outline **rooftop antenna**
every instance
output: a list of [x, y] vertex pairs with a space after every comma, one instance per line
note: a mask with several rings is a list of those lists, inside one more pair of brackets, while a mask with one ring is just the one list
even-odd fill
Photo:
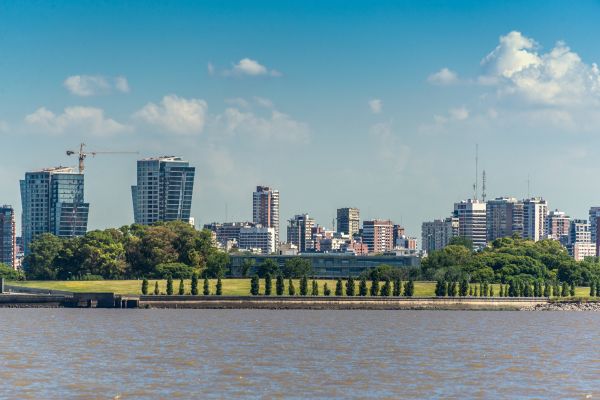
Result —
[[473, 200], [478, 200], [478, 144], [476, 144], [475, 164], [475, 182], [473, 185], [473, 192], [474, 190], [473, 196]]
[[482, 201], [485, 202], [486, 200], [486, 174], [485, 170], [483, 170], [482, 179]]

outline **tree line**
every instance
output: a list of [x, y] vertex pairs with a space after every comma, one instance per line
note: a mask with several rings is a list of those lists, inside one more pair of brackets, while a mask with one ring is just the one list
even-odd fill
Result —
[[[470, 283], [467, 278], [463, 278], [460, 282], [454, 281], [437, 280], [435, 288], [435, 296], [440, 297], [528, 297], [562, 297], [575, 296], [575, 283], [571, 283], [555, 281], [542, 281], [538, 280], [533, 282], [517, 278], [510, 278], [506, 284], [500, 283], [495, 285], [499, 287], [497, 294], [494, 289], [494, 284], [486, 282], [482, 282], [475, 284]], [[592, 286], [590, 289], [590, 296], [595, 296], [600, 295], [600, 286]]]
[[[153, 291], [149, 293], [149, 280], [145, 278], [142, 280], [141, 291], [142, 295], [164, 295], [162, 294], [171, 295], [175, 295], [173, 278], [169, 276], [166, 282], [166, 290], [163, 294], [160, 290], [158, 281], [155, 282]], [[189, 291], [186, 290], [185, 283], [183, 278], [180, 279], [178, 288], [177, 295], [199, 295], [199, 278], [198, 274], [194, 273], [191, 278], [190, 289]], [[202, 294], [205, 296], [211, 295], [221, 296], [223, 287], [221, 278], [219, 277], [216, 284], [215, 291], [211, 294], [209, 278], [205, 275], [203, 282], [203, 287]]]

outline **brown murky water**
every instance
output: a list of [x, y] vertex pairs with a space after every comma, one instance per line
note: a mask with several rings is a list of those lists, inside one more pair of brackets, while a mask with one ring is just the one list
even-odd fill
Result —
[[342, 311], [197, 310], [100, 310], [54, 309], [0, 309], [0, 399], [94, 399], [285, 398], [411, 398], [420, 399], [443, 398], [505, 399], [526, 398], [600, 398], [600, 313], [532, 312]]

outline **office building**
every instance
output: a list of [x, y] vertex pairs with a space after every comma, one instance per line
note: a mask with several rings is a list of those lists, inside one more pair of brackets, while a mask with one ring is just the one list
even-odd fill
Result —
[[17, 267], [16, 256], [17, 249], [16, 244], [15, 217], [14, 209], [11, 206], [5, 205], [0, 207], [0, 263], [6, 264], [14, 269]]
[[84, 203], [84, 174], [75, 173], [72, 168], [56, 167], [26, 173], [24, 179], [20, 181], [22, 208], [22, 238], [25, 256], [29, 251], [29, 246], [34, 238], [43, 233], [50, 233], [60, 237], [70, 237], [81, 236], [86, 234], [89, 210], [89, 203]]
[[596, 206], [590, 208], [589, 213], [590, 230], [591, 234], [591, 240], [596, 246], [597, 254], [600, 254], [600, 233], [599, 235], [600, 229], [600, 207]]
[[523, 203], [512, 197], [502, 197], [487, 201], [486, 209], [487, 241], [490, 242], [499, 238], [517, 236], [522, 237], [523, 233]]
[[459, 222], [457, 217], [450, 217], [443, 220], [439, 219], [422, 223], [422, 240], [421, 249], [426, 252], [429, 253], [436, 250], [440, 250], [447, 246], [452, 238], [459, 235]]
[[570, 224], [571, 218], [563, 212], [558, 210], [550, 211], [546, 219], [547, 238], [555, 240], [560, 241], [564, 243], [568, 241], [567, 238], [569, 234]]
[[523, 237], [530, 240], [538, 241], [547, 237], [547, 229], [546, 225], [548, 212], [548, 204], [544, 199], [537, 197], [523, 200]]
[[161, 221], [171, 221], [180, 220], [186, 222], [190, 221], [191, 208], [195, 173], [195, 167], [191, 167], [188, 162], [183, 160], [179, 157], [165, 156], [156, 158], [149, 158], [137, 161], [137, 184], [131, 187], [135, 223], [149, 225]]
[[228, 243], [234, 242], [237, 244], [239, 243], [240, 235], [240, 229], [244, 227], [251, 227], [255, 225], [249, 222], [226, 222], [222, 223], [212, 222], [214, 223], [205, 224], [203, 228], [211, 231], [215, 233], [215, 242], [221, 247], [226, 247]]
[[360, 226], [360, 213], [358, 208], [338, 208], [337, 211], [337, 232], [347, 234], [351, 237], [355, 234], [359, 232]]
[[369, 253], [381, 253], [392, 250], [394, 246], [393, 241], [393, 223], [389, 220], [377, 220], [372, 220], [364, 221], [363, 224], [362, 240], [367, 246], [369, 250]]
[[279, 234], [280, 228], [279, 215], [279, 202], [280, 198], [279, 191], [266, 186], [257, 186], [256, 190], [253, 194], [253, 224], [259, 224], [264, 227], [273, 228], [275, 233], [275, 245], [277, 249], [279, 245]]
[[593, 257], [597, 255], [595, 243], [592, 243], [590, 225], [589, 221], [582, 219], [575, 219], [571, 221], [570, 225], [567, 248], [570, 254], [575, 260], [580, 261], [587, 257]]
[[239, 237], [239, 249], [248, 250], [255, 253], [267, 255], [275, 253], [276, 249], [275, 242], [275, 229], [272, 227], [265, 227], [258, 225], [254, 226], [248, 226], [240, 228]]
[[312, 239], [315, 222], [308, 214], [298, 214], [288, 221], [287, 234], [287, 242], [296, 245], [301, 253], [314, 248], [314, 243]]
[[459, 236], [463, 237], [471, 241], [475, 249], [480, 249], [485, 247], [487, 243], [487, 228], [486, 203], [478, 200], [469, 199], [454, 204], [454, 217], [458, 219], [459, 223]]

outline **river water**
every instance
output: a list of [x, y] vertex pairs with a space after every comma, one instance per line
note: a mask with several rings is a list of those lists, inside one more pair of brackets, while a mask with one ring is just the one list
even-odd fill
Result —
[[0, 309], [0, 399], [152, 399], [323, 398], [411, 398], [420, 399], [443, 398], [505, 399], [526, 398], [600, 398], [600, 313], [574, 312], [370, 311], [178, 310], [24, 309]]

